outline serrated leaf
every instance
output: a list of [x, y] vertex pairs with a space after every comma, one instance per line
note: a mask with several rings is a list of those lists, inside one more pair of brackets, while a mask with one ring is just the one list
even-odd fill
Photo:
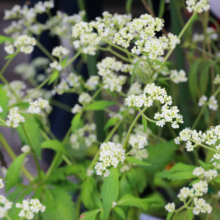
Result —
[[105, 125], [104, 130], [106, 130], [110, 127], [115, 125], [117, 123], [118, 119], [119, 118], [110, 118]]
[[3, 85], [0, 85], [0, 107], [2, 108], [3, 112], [0, 112], [0, 118], [5, 118], [7, 115], [8, 111], [7, 104], [8, 106], [8, 101], [7, 92], [3, 89]]
[[[39, 159], [40, 157], [41, 159], [41, 141], [42, 139], [39, 125], [37, 121], [33, 118], [27, 118], [23, 124], [23, 125], [26, 131], [33, 148], [35, 152]], [[17, 129], [18, 133], [22, 143], [22, 145], [26, 145], [25, 144], [29, 145], [29, 143], [26, 137], [22, 128], [22, 126], [19, 126]]]
[[135, 157], [127, 156], [126, 159], [128, 162], [138, 165], [145, 166], [151, 166], [151, 164], [147, 163], [136, 158]]
[[71, 125], [71, 129], [73, 133], [79, 128], [80, 122], [81, 114], [77, 113], [79, 114], [76, 114], [72, 120]]
[[108, 107], [116, 104], [116, 103], [111, 101], [99, 100], [101, 101], [96, 101], [89, 105], [84, 108], [84, 110], [94, 110], [92, 111], [99, 110], [103, 110]]
[[124, 212], [121, 208], [117, 207], [114, 208], [114, 209], [117, 214], [124, 220], [126, 219], [125, 213]]
[[0, 36], [0, 44], [4, 43], [5, 42], [14, 42], [14, 39], [1, 35]]
[[104, 179], [104, 182], [101, 189], [101, 194], [102, 204], [104, 212], [104, 219], [108, 219], [112, 205], [113, 201], [117, 201], [119, 190], [119, 182], [118, 169], [112, 168], [111, 167], [109, 176]]
[[53, 149], [54, 150], [57, 152], [65, 154], [67, 154], [67, 153], [63, 145], [59, 141], [55, 140], [46, 140], [48, 141], [44, 141], [41, 145], [41, 148]]
[[42, 202], [43, 205], [46, 206], [46, 210], [43, 212], [41, 214], [43, 220], [76, 220], [76, 214], [75, 205], [72, 200], [72, 196], [70, 195], [65, 191], [57, 187], [53, 189], [51, 189], [47, 188], [43, 194], [44, 198]]
[[22, 154], [20, 155], [13, 161], [8, 170], [6, 174], [5, 187], [5, 191], [7, 192], [19, 182], [20, 182], [20, 173], [23, 161], [26, 155], [27, 154]]
[[201, 62], [201, 60], [199, 59], [197, 60], [193, 63], [193, 64], [190, 69], [188, 80], [190, 93], [191, 93], [191, 96], [195, 104], [196, 103], [197, 105], [197, 99], [196, 101], [197, 96], [198, 86], [198, 74], [199, 66]]
[[117, 202], [118, 207], [119, 206], [129, 206], [133, 207], [142, 208], [143, 210], [147, 210], [150, 205], [154, 203], [157, 203], [157, 201], [150, 199], [143, 199], [137, 198], [131, 195], [128, 194], [124, 196]]
[[164, 178], [166, 178], [172, 180], [177, 180], [190, 179], [194, 177], [192, 173], [193, 173], [193, 171], [196, 167], [194, 166], [181, 163], [177, 163], [169, 170], [164, 171], [161, 173], [157, 174], [157, 176]]
[[147, 122], [146, 118], [142, 116], [142, 121], [143, 127], [143, 131], [145, 134], [147, 127]]
[[80, 217], [80, 219], [85, 220], [96, 220], [97, 213], [98, 214], [101, 210], [102, 209], [97, 209], [95, 210], [94, 210], [82, 213]]
[[56, 72], [53, 72], [48, 83], [48, 85], [52, 84], [59, 76], [59, 71], [54, 71]]

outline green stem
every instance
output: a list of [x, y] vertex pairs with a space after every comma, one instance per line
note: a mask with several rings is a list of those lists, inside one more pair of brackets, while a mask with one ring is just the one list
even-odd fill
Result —
[[214, 149], [207, 146], [203, 144], [198, 144], [199, 146], [203, 146], [202, 147], [212, 151], [216, 153], [220, 153], [220, 151]]
[[50, 104], [58, 107], [68, 112], [71, 112], [71, 107], [58, 101], [52, 99], [51, 101], [50, 99]]
[[124, 142], [123, 148], [125, 149], [127, 145], [129, 138], [133, 128], [141, 115], [147, 108], [146, 106], [144, 109], [140, 111], [133, 121], [127, 133], [126, 138]]
[[18, 50], [14, 55], [14, 56], [11, 57], [6, 63], [0, 72], [0, 75], [1, 77], [11, 62], [19, 52]]
[[56, 61], [56, 60], [51, 54], [40, 42], [36, 40], [37, 45], [39, 48], [40, 49], [41, 49], [44, 54], [52, 61]]
[[194, 123], [192, 127], [192, 129], [193, 131], [196, 127], [204, 112], [206, 108], [207, 104], [204, 104], [204, 105], [201, 110]]
[[34, 149], [27, 133], [25, 128], [23, 124], [21, 125], [24, 133], [27, 139], [28, 143], [31, 148], [35, 162], [38, 173], [39, 179], [42, 180], [41, 171], [40, 165], [38, 160]]
[[67, 62], [63, 68], [65, 68], [71, 64], [81, 53], [81, 50], [80, 50], [74, 55], [76, 56], [72, 56], [74, 57], [68, 62]]
[[[7, 142], [1, 132], [0, 133], [0, 141], [2, 144], [4, 148], [8, 154], [10, 156], [12, 160], [15, 160], [16, 159], [16, 155]], [[31, 182], [35, 179], [33, 177], [26, 168], [22, 166], [22, 171], [29, 181]]]
[[153, 123], [154, 123], [158, 122], [149, 118], [143, 113], [142, 114], [141, 110], [139, 110], [139, 113], [149, 121]]

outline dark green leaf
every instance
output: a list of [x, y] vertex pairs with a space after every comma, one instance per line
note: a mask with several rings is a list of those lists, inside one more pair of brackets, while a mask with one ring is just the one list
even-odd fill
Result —
[[118, 169], [112, 168], [111, 167], [109, 176], [104, 179], [104, 182], [101, 189], [101, 194], [102, 204], [104, 212], [104, 219], [108, 219], [112, 205], [113, 201], [115, 201], [116, 202], [118, 198], [119, 188], [119, 184]]
[[126, 3], [126, 7], [125, 5], [126, 9], [126, 13], [128, 14], [131, 13], [131, 9], [132, 3], [133, 0], [127, 0]]
[[7, 92], [3, 89], [3, 85], [0, 85], [0, 107], [2, 107], [3, 112], [0, 112], [0, 118], [5, 118], [7, 115], [8, 111], [7, 104], [8, 106], [8, 101]]
[[158, 17], [161, 18], [162, 18], [164, 13], [165, 7], [165, 0], [160, 0], [159, 10]]
[[103, 110], [108, 107], [116, 104], [116, 103], [111, 101], [99, 100], [101, 101], [96, 101], [89, 105], [85, 107], [85, 110], [95, 110], [93, 111], [98, 110]]
[[203, 66], [202, 64], [202, 69], [200, 77], [200, 87], [201, 95], [204, 95], [206, 92], [210, 76], [209, 75], [209, 70], [212, 63], [212, 61], [208, 61], [210, 62], [206, 62]]
[[128, 162], [138, 165], [145, 166], [151, 166], [151, 164], [145, 162], [138, 159], [134, 157], [127, 156], [126, 159]]
[[121, 208], [117, 207], [114, 208], [114, 209], [117, 214], [124, 220], [126, 219], [125, 213], [124, 212]]
[[65, 154], [67, 154], [66, 149], [65, 151], [63, 144], [56, 140], [46, 140], [48, 141], [44, 141], [41, 145], [41, 148], [53, 149], [54, 150], [57, 152]]
[[27, 154], [22, 154], [20, 155], [13, 161], [8, 170], [6, 175], [5, 186], [5, 191], [7, 192], [13, 187], [20, 181], [20, 173], [22, 164], [24, 159], [26, 155]]

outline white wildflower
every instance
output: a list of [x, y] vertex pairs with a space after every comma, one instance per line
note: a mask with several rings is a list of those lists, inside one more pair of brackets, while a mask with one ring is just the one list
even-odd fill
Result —
[[31, 148], [29, 147], [31, 146], [25, 145], [21, 148], [21, 150], [23, 153], [27, 153], [30, 152]]
[[200, 213], [211, 213], [212, 209], [212, 207], [207, 203], [206, 202], [204, 199], [200, 198], [194, 198], [194, 201], [195, 207], [193, 208], [193, 212], [196, 216], [197, 215]]
[[209, 0], [186, 0], [187, 8], [187, 9], [189, 12], [193, 12], [202, 13], [204, 11], [205, 11], [209, 10], [210, 6], [209, 5]]
[[6, 123], [8, 127], [12, 127], [14, 128], [18, 127], [20, 123], [24, 123], [25, 120], [24, 117], [19, 114], [19, 109], [18, 107], [14, 107], [10, 109], [8, 116], [8, 121], [7, 119]]
[[82, 107], [78, 104], [76, 104], [72, 109], [71, 112], [74, 114], [83, 112], [82, 111]]
[[168, 203], [165, 207], [165, 209], [169, 212], [174, 212], [175, 210], [175, 204], [173, 203]]
[[70, 51], [62, 46], [58, 46], [54, 48], [52, 52], [52, 55], [56, 57], [61, 58], [69, 54], [70, 52]]

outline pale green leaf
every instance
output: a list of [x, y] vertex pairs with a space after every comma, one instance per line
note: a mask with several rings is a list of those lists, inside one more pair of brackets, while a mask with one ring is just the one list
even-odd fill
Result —
[[116, 104], [116, 103], [111, 101], [99, 100], [101, 101], [96, 101], [89, 105], [84, 108], [84, 110], [94, 110], [92, 111], [99, 110], [103, 110], [108, 107]]
[[4, 43], [5, 42], [14, 42], [14, 39], [1, 35], [0, 36], [0, 44]]
[[80, 217], [80, 219], [85, 220], [96, 220], [96, 218], [97, 214], [102, 210], [98, 209], [95, 209], [97, 210], [94, 210], [82, 213]]
[[110, 118], [105, 125], [104, 130], [106, 130], [110, 127], [115, 125], [117, 123], [118, 119], [119, 118]]
[[124, 220], [126, 219], [125, 213], [124, 212], [121, 208], [117, 207], [114, 208], [114, 209], [117, 214]]
[[80, 124], [80, 122], [81, 114], [77, 113], [79, 114], [76, 114], [72, 120], [71, 125], [71, 129], [73, 133], [79, 128]]
[[53, 72], [48, 83], [48, 85], [52, 84], [59, 76], [59, 71], [54, 71], [56, 72]]
[[7, 92], [3, 89], [3, 85], [0, 85], [0, 107], [2, 108], [3, 112], [0, 112], [0, 118], [5, 118], [7, 115], [8, 111], [7, 104], [8, 106], [8, 101]]
[[53, 149], [54, 150], [57, 152], [65, 154], [67, 154], [67, 153], [64, 147], [61, 142], [60, 142], [56, 140], [46, 140], [48, 141], [44, 141], [41, 145], [41, 148]]
[[127, 156], [126, 159], [128, 162], [138, 165], [145, 166], [151, 166], [151, 164], [147, 163], [136, 158], [135, 157]]

